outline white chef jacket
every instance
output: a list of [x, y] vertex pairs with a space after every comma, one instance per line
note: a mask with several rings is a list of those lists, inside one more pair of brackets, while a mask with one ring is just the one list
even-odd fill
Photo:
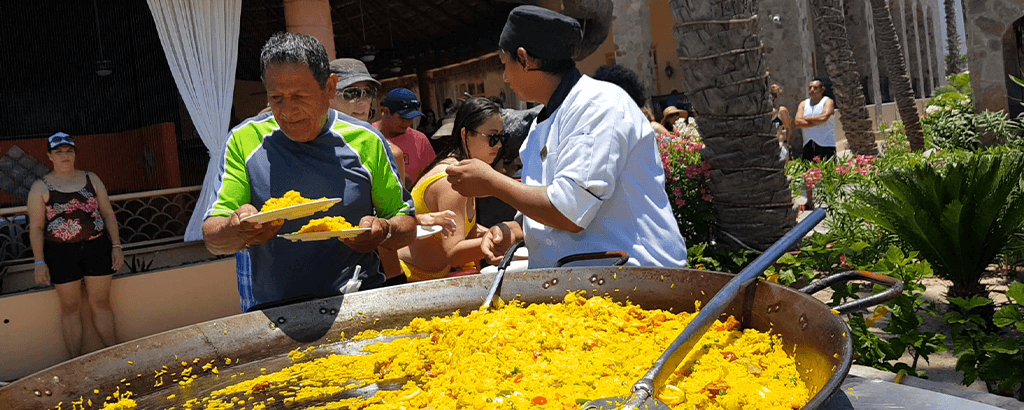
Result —
[[665, 191], [665, 176], [652, 127], [627, 93], [616, 85], [582, 76], [548, 118], [535, 124], [519, 151], [523, 162], [522, 183], [534, 186], [547, 186], [548, 199], [563, 215], [584, 230], [576, 233], [549, 227], [528, 217], [523, 218], [524, 239], [529, 252], [529, 269], [551, 267], [562, 257], [581, 253], [625, 250], [630, 256], [628, 265], [676, 267], [686, 267], [687, 251]]

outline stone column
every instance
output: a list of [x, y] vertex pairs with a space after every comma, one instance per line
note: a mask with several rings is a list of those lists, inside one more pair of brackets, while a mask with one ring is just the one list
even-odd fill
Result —
[[976, 111], [1007, 111], [1009, 107], [1007, 95], [1007, 72], [1004, 39], [1013, 28], [1013, 23], [1024, 16], [1024, 3], [1015, 1], [995, 0], [970, 0], [963, 3], [965, 11], [964, 19], [966, 32], [968, 63]]
[[930, 59], [930, 63], [932, 68], [932, 74], [930, 78], [931, 82], [931, 89], [933, 90], [939, 86], [940, 82], [940, 78], [944, 77], [944, 67], [943, 54], [937, 46], [937, 41], [936, 37], [941, 36], [941, 31], [939, 27], [936, 23], [940, 21], [937, 15], [937, 6], [932, 5], [926, 12], [926, 18], [928, 30], [928, 36], [927, 36]]
[[806, 88], [808, 84], [814, 76], [814, 36], [810, 28], [811, 17], [808, 0], [794, 2], [790, 0], [760, 0], [758, 4], [758, 17], [761, 28], [761, 38], [765, 48], [765, 59], [770, 77], [769, 81], [783, 87], [783, 92], [776, 103], [789, 109], [791, 116], [795, 116], [798, 103], [807, 98]]
[[923, 5], [918, 2], [915, 13], [919, 36], [918, 41], [919, 45], [917, 49], [921, 50], [922, 82], [923, 97], [930, 97], [932, 93], [932, 78], [934, 71], [932, 63], [931, 47], [929, 42], [930, 28], [928, 22], [922, 9]]
[[283, 4], [287, 31], [309, 35], [318, 39], [326, 49], [329, 61], [335, 59], [336, 54], [330, 6], [329, 0], [284, 0]]
[[866, 0], [844, 0], [843, 2], [849, 41], [857, 64], [857, 69], [863, 84], [866, 82], [864, 92], [866, 98], [870, 96], [871, 100], [875, 102], [879, 101], [878, 82], [878, 74], [877, 51], [875, 45], [873, 23], [873, 17], [870, 11], [870, 3]]
[[615, 56], [616, 64], [634, 71], [645, 88], [650, 93], [656, 91], [656, 66], [651, 52], [652, 38], [651, 33], [650, 0], [613, 0], [613, 21], [612, 30], [614, 43], [616, 47]]
[[907, 0], [905, 3], [904, 17], [906, 22], [907, 42], [910, 48], [911, 64], [910, 72], [912, 83], [918, 87], [915, 93], [915, 98], [922, 98], [925, 94], [923, 74], [923, 63], [919, 40], [920, 36], [918, 28], [916, 8], [917, 4], [917, 0]]

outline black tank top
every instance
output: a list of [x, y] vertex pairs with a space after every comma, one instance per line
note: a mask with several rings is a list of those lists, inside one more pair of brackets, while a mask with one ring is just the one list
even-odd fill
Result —
[[54, 186], [44, 178], [42, 179], [49, 191], [49, 199], [46, 204], [46, 216], [45, 239], [52, 242], [62, 242], [71, 243], [91, 240], [103, 235], [105, 225], [91, 179], [91, 174], [86, 173], [86, 186], [78, 191], [69, 193], [56, 190]]

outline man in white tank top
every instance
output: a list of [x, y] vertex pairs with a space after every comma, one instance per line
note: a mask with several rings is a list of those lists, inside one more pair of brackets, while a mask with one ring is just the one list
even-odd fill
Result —
[[825, 88], [821, 80], [815, 79], [809, 83], [809, 98], [800, 103], [795, 119], [796, 127], [804, 129], [804, 141], [802, 158], [806, 160], [812, 160], [817, 157], [823, 160], [833, 157], [836, 152], [835, 125], [833, 116], [834, 112], [834, 104], [833, 100], [824, 95]]

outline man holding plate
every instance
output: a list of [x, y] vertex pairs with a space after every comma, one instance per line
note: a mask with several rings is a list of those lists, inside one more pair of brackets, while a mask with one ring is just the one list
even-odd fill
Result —
[[[215, 254], [231, 254], [248, 247], [252, 270], [239, 270], [239, 289], [243, 311], [342, 294], [355, 274], [360, 289], [378, 288], [385, 280], [378, 257], [373, 251], [379, 247], [398, 249], [410, 243], [416, 235], [414, 208], [410, 193], [401, 186], [395, 159], [382, 135], [367, 124], [339, 114], [328, 107], [336, 92], [337, 75], [331, 74], [325, 47], [313, 37], [294, 33], [277, 33], [268, 40], [261, 52], [261, 72], [271, 111], [248, 119], [231, 130], [220, 165], [220, 173], [215, 191], [216, 201], [206, 213], [203, 230], [206, 247]], [[243, 219], [256, 213], [268, 199], [281, 197], [289, 190], [296, 190], [305, 198], [340, 198], [341, 202], [326, 211], [306, 218], [255, 223]], [[275, 237], [279, 233], [295, 233], [312, 218], [340, 215], [353, 224], [369, 230], [351, 238], [305, 242], [295, 242]]]

